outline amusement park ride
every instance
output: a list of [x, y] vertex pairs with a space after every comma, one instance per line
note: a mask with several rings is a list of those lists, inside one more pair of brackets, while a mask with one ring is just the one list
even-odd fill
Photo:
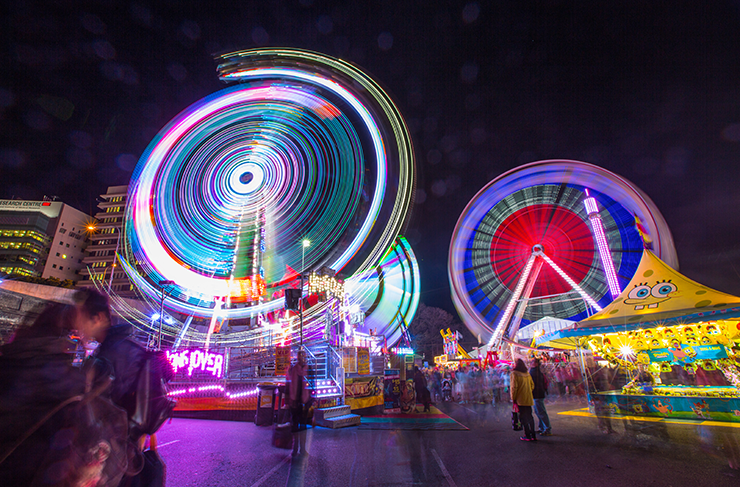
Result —
[[[118, 260], [151, 309], [160, 309], [158, 320], [114, 295], [111, 300], [119, 314], [148, 336], [156, 335], [156, 348], [167, 348], [180, 369], [229, 379], [250, 364], [269, 347], [277, 375], [277, 352], [300, 344], [326, 372], [315, 380], [314, 393], [326, 396], [341, 394], [348, 369], [383, 375], [384, 360], [374, 367], [365, 352], [339, 356], [357, 345], [376, 353], [410, 342], [407, 328], [419, 303], [419, 269], [412, 248], [402, 235], [414, 192], [415, 171], [409, 131], [395, 105], [374, 80], [350, 63], [309, 51], [290, 49], [253, 49], [218, 56], [218, 78], [231, 85], [189, 106], [161, 130], [141, 157], [130, 182], [122, 247]], [[624, 178], [590, 163], [568, 160], [546, 160], [520, 166], [497, 177], [477, 193], [463, 211], [455, 227], [449, 249], [448, 272], [453, 301], [461, 319], [491, 354], [510, 350], [519, 329], [549, 316], [578, 323], [609, 323], [611, 333], [639, 333], [640, 316], [617, 326], [603, 313], [621, 313], [611, 307], [631, 290], [626, 288], [656, 271], [646, 268], [652, 256], [672, 270], [678, 267], [672, 236], [663, 217], [648, 196]], [[736, 356], [734, 322], [714, 323], [705, 356], [720, 361]], [[608, 339], [587, 342], [607, 357], [616, 357]], [[224, 385], [203, 385], [233, 398], [252, 393], [228, 391]], [[721, 309], [724, 319], [740, 317], [740, 309]], [[726, 377], [740, 377], [728, 363], [721, 362]], [[319, 342], [330, 348], [311, 348]], [[696, 307], [711, 306], [704, 299]], [[444, 340], [457, 341], [443, 332]]]
[[[217, 57], [219, 78], [232, 85], [188, 107], [160, 131], [140, 159], [130, 182], [121, 262], [135, 288], [149, 301], [160, 304], [160, 330], [151, 330], [152, 319], [114, 298], [120, 313], [147, 334], [158, 333], [157, 341], [175, 349], [184, 344], [202, 347], [284, 345], [324, 339], [352, 343], [355, 337], [383, 335], [389, 347], [400, 339], [418, 304], [419, 274], [413, 251], [400, 233], [408, 213], [415, 177], [409, 133], [393, 102], [370, 77], [349, 63], [308, 51], [281, 49], [260, 49], [228, 53]], [[299, 296], [297, 309], [286, 309], [286, 298]], [[163, 324], [164, 310], [174, 318]], [[168, 281], [167, 293], [158, 285]]]
[[461, 216], [453, 233], [448, 270], [455, 304], [464, 321], [474, 334], [484, 337], [489, 350], [507, 349], [506, 342], [513, 340], [520, 328], [547, 316], [576, 321], [599, 311], [616, 297], [633, 276], [646, 242], [666, 261], [676, 265], [676, 257], [670, 232], [662, 216], [649, 198], [626, 180], [602, 168], [579, 161], [553, 160], [536, 162], [519, 167], [493, 180], [473, 198]]
[[[553, 358], [552, 352], [576, 351], [590, 407], [595, 414], [617, 414], [740, 422], [740, 298], [710, 289], [679, 274], [675, 250], [668, 226], [651, 200], [631, 183], [604, 169], [583, 162], [556, 160], [526, 164], [496, 178], [476, 195], [461, 216], [453, 233], [448, 268], [455, 306], [469, 329], [487, 340], [487, 355], [512, 359], [533, 354]], [[553, 322], [553, 317], [568, 326], [545, 333], [527, 333], [535, 338], [530, 345], [516, 342], [519, 327]], [[627, 383], [621, 389], [593, 376], [598, 371], [585, 365], [586, 354], [608, 369], [607, 376], [619, 376]]]

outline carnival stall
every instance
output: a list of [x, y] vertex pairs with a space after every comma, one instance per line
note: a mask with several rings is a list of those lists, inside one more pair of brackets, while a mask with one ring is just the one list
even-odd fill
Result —
[[[616, 373], [610, 374], [607, 368], [591, 373], [589, 403], [594, 411], [618, 414], [740, 422], [740, 297], [717, 291], [690, 280], [664, 263], [649, 250], [645, 250], [638, 268], [629, 284], [615, 300], [601, 311], [577, 323], [573, 328], [556, 331], [535, 339], [538, 346], [587, 349], [608, 364]], [[623, 386], [619, 388], [612, 379], [620, 372], [624, 374]]]

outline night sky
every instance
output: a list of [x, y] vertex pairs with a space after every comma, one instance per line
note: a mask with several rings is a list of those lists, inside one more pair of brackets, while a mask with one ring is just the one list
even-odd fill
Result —
[[384, 1], [380, 2], [260, 1], [29, 1], [3, 2], [0, 80], [0, 199], [55, 197], [88, 213], [96, 213], [96, 198], [110, 185], [127, 184], [136, 161], [157, 132], [186, 106], [226, 86], [217, 79], [213, 53], [264, 46], [310, 49], [351, 61], [372, 75], [393, 97], [409, 125], [417, 158], [419, 191], [407, 234], [420, 262], [423, 303], [453, 312], [446, 269], [449, 242], [455, 224], [466, 204], [490, 179], [521, 164], [544, 159], [576, 159], [599, 165], [632, 181], [651, 197], [666, 219], [675, 239], [681, 271], [693, 280], [740, 296], [740, 195], [740, 2], [718, 1], [498, 1], [482, 2]]

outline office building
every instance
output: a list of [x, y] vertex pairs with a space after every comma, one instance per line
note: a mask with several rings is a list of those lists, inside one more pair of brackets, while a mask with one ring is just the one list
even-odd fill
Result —
[[11, 276], [25, 276], [76, 282], [79, 278], [78, 271], [82, 268], [87, 244], [87, 226], [92, 222], [92, 217], [62, 202], [50, 201], [0, 200], [0, 274]]

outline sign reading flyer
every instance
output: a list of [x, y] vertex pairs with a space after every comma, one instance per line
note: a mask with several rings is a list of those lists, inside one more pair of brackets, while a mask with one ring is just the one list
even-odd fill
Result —
[[370, 357], [368, 348], [357, 348], [357, 373], [360, 375], [369, 375], [370, 371]]
[[275, 375], [278, 376], [286, 375], [290, 364], [290, 347], [286, 347], [276, 346], [275, 351]]

